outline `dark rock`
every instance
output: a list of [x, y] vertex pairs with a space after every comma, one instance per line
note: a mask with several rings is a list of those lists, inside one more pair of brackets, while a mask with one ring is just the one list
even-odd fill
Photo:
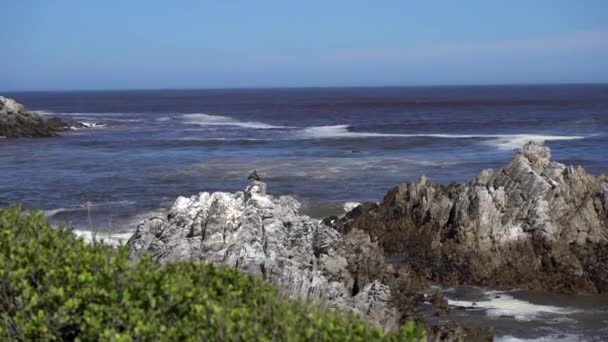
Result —
[[471, 341], [493, 341], [495, 332], [492, 327], [481, 328], [477, 327], [466, 327], [458, 324], [452, 321], [447, 321], [431, 326], [428, 331], [427, 341], [456, 341], [460, 342]]
[[322, 221], [323, 224], [330, 226], [337, 220], [338, 220], [338, 217], [336, 216], [331, 216], [324, 218]]
[[431, 297], [430, 302], [433, 306], [437, 315], [440, 316], [446, 316], [449, 311], [449, 307], [448, 302], [441, 291], [442, 290], [436, 290]]
[[49, 119], [37, 113], [27, 111], [23, 105], [12, 99], [0, 96], [0, 135], [8, 138], [31, 137], [49, 137], [58, 135], [59, 132], [67, 130], [71, 127], [62, 120], [57, 118], [53, 118]]
[[248, 178], [247, 176], [248, 181], [260, 181], [262, 180], [260, 176], [258, 175], [257, 170], [253, 170], [249, 175]]
[[522, 288], [563, 292], [591, 293], [608, 291], [608, 177], [604, 175], [596, 178], [580, 167], [574, 167], [551, 161], [549, 148], [530, 142], [516, 153], [509, 164], [498, 171], [484, 170], [472, 181], [463, 184], [437, 185], [422, 177], [418, 182], [403, 184], [389, 191], [379, 205], [371, 203], [360, 205], [332, 225], [343, 234], [355, 229], [371, 233], [372, 241], [378, 242], [388, 256], [403, 256], [403, 262], [431, 281], [446, 285], [470, 284], [501, 288]]

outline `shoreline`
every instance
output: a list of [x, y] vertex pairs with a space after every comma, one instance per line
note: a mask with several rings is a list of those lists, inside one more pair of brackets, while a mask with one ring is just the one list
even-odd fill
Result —
[[[420, 303], [415, 305], [419, 311], [418, 317], [428, 322], [442, 322], [441, 318], [448, 318], [470, 327], [482, 328], [499, 324], [497, 339], [503, 340], [518, 340], [517, 327], [521, 324], [528, 324], [535, 321], [540, 326], [551, 326], [554, 319], [560, 319], [571, 320], [569, 325], [585, 324], [569, 317], [578, 313], [578, 309], [572, 311], [570, 306], [557, 303], [547, 304], [535, 303], [536, 299], [554, 293], [546, 290], [536, 291], [521, 290], [511, 286], [478, 287], [482, 284], [463, 284], [456, 288], [449, 284], [438, 282], [427, 279], [427, 285], [417, 285], [417, 293], [427, 293]], [[304, 216], [316, 224], [333, 226], [343, 234], [349, 234], [343, 226], [345, 222], [360, 214], [361, 210], [369, 207], [370, 203], [357, 203], [347, 202], [342, 204], [342, 209], [334, 204], [333, 209], [339, 209], [345, 213], [341, 215], [322, 218], [311, 218]], [[146, 229], [146, 221], [144, 215], [138, 214], [139, 218], [144, 218], [138, 225], [134, 232], [121, 229], [116, 232], [110, 232], [100, 228], [96, 229], [96, 240], [103, 240], [110, 245], [122, 245], [133, 246], [133, 242], [141, 238], [141, 231]], [[441, 297], [445, 304], [445, 313], [440, 313], [432, 299], [432, 291], [443, 293]], [[74, 233], [86, 241], [92, 241], [95, 232], [81, 229], [75, 229]], [[390, 267], [398, 267], [402, 264], [407, 264], [407, 259], [392, 259], [384, 253], [385, 261]], [[480, 320], [488, 324], [478, 324], [471, 322], [470, 318], [482, 314], [484, 318]], [[526, 338], [531, 338], [544, 336], [557, 337], [553, 335], [542, 335], [537, 330], [534, 334], [530, 333]], [[467, 299], [466, 292], [475, 291], [481, 292], [473, 299]], [[166, 212], [158, 218], [162, 220], [171, 219], [171, 215], [165, 216]], [[296, 215], [302, 215], [302, 208], [298, 203]], [[46, 212], [52, 216], [59, 213], [61, 209]], [[266, 199], [262, 196], [257, 201], [265, 204]], [[608, 323], [608, 300], [605, 314]], [[174, 211], [176, 206], [182, 200], [178, 198], [174, 205]], [[605, 294], [597, 297], [598, 299], [607, 298]], [[312, 205], [313, 209], [323, 213], [320, 209]], [[518, 297], [514, 297], [511, 293], [521, 293]], [[521, 298], [521, 294], [528, 296], [527, 300]], [[380, 206], [383, 202], [377, 202], [373, 206]], [[512, 326], [513, 332], [504, 326]], [[569, 338], [578, 335], [566, 334]], [[601, 179], [606, 175], [600, 175], [597, 179]], [[421, 185], [426, 182], [423, 176]], [[466, 294], [462, 298], [462, 290]]]

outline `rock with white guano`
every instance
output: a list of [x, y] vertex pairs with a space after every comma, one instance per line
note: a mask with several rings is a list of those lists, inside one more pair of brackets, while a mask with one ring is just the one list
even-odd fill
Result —
[[[273, 283], [286, 297], [324, 303], [329, 307], [348, 309], [388, 329], [395, 328], [398, 324], [399, 315], [391, 303], [391, 289], [377, 279], [371, 279], [355, 274], [350, 270], [363, 270], [363, 258], [354, 246], [366, 245], [366, 252], [379, 247], [371, 243], [368, 236], [360, 231], [343, 237], [338, 231], [315, 220], [297, 213], [300, 205], [295, 199], [287, 196], [274, 197], [266, 194], [266, 184], [260, 181], [259, 177], [249, 177], [249, 183], [245, 191], [233, 193], [219, 192], [212, 193], [204, 192], [189, 198], [178, 197], [166, 218], [155, 218], [142, 222], [128, 243], [133, 257], [152, 252], [155, 261], [163, 263], [185, 260], [215, 263], [235, 267]], [[381, 257], [383, 252], [375, 252]]]

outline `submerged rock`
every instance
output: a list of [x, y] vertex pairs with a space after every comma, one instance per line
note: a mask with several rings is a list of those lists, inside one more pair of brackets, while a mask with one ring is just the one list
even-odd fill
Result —
[[342, 232], [357, 229], [367, 232], [381, 245], [387, 255], [398, 257], [402, 265], [409, 265], [430, 280], [448, 285], [471, 284], [498, 287], [514, 287], [565, 292], [595, 293], [608, 291], [608, 176], [594, 177], [580, 167], [574, 167], [551, 161], [549, 147], [530, 142], [518, 151], [507, 166], [497, 171], [484, 170], [472, 181], [463, 184], [437, 185], [422, 177], [418, 182], [402, 184], [388, 192], [380, 204], [366, 203], [353, 210], [341, 219], [333, 222], [334, 227]]
[[30, 137], [45, 137], [56, 136], [59, 132], [67, 130], [74, 126], [78, 126], [82, 124], [75, 122], [71, 123], [67, 123], [58, 118], [53, 118], [49, 119], [37, 113], [27, 111], [24, 106], [13, 99], [0, 96], [0, 136], [9, 138]]

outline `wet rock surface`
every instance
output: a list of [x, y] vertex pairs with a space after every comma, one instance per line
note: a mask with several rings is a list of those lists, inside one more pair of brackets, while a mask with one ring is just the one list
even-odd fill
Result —
[[27, 111], [24, 106], [13, 99], [0, 96], [0, 137], [12, 138], [29, 137], [49, 137], [58, 135], [59, 132], [68, 130], [72, 127], [81, 127], [82, 124], [77, 122], [66, 122], [58, 118], [49, 118], [34, 112]]
[[481, 285], [499, 288], [519, 288], [571, 293], [595, 293], [608, 291], [608, 180], [606, 176], [594, 177], [580, 167], [567, 166], [551, 160], [549, 147], [529, 143], [516, 153], [508, 165], [498, 171], [484, 170], [472, 181], [463, 184], [437, 185], [422, 177], [418, 182], [402, 184], [388, 192], [380, 204], [364, 203], [331, 224], [339, 231], [346, 232], [355, 229], [367, 232], [397, 264], [408, 266], [430, 281], [445, 285]]

